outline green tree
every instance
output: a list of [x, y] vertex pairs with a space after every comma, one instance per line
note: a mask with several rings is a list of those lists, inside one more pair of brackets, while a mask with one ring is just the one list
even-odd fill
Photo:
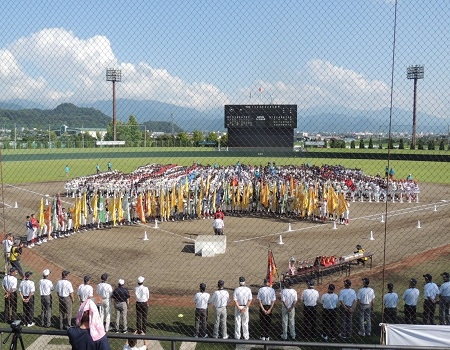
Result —
[[361, 149], [364, 149], [365, 147], [364, 141], [361, 137], [359, 144], [359, 148]]
[[204, 140], [203, 133], [197, 129], [193, 131], [192, 139], [194, 146], [198, 146], [200, 142]]
[[207, 136], [206, 140], [212, 142], [216, 142], [217, 144], [218, 140], [218, 136], [217, 133], [213, 132], [210, 132]]
[[[421, 139], [419, 139], [417, 145], [418, 143], [418, 148], [419, 150], [423, 150], [424, 148], [424, 141], [421, 137]], [[412, 147], [411, 149], [413, 149]]]
[[325, 138], [323, 141], [324, 143], [323, 148], [327, 148], [327, 141]]
[[390, 138], [388, 142], [388, 147], [389, 149], [393, 149], [394, 147], [394, 142], [392, 138]]
[[225, 134], [221, 136], [220, 141], [220, 146], [223, 147], [227, 147], [228, 145], [228, 134]]
[[185, 133], [184, 131], [177, 134], [176, 139], [177, 140], [179, 141], [180, 146], [187, 146], [190, 139], [186, 132]]
[[374, 147], [372, 137], [370, 137], [368, 147], [369, 149], [373, 149]]
[[350, 144], [350, 148], [355, 149], [356, 145], [355, 140], [352, 140]]
[[439, 150], [445, 150], [445, 143], [443, 139], [441, 139], [439, 146]]
[[435, 150], [435, 140], [431, 139], [428, 142], [428, 150]]
[[399, 141], [399, 149], [404, 149], [404, 141], [402, 137]]

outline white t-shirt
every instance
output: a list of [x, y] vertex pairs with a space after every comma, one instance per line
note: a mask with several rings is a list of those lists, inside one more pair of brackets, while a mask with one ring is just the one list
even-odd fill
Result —
[[44, 278], [40, 280], [39, 285], [40, 295], [42, 296], [46, 296], [50, 295], [54, 288], [52, 281], [48, 279]]
[[229, 302], [229, 292], [223, 289], [221, 289], [215, 291], [212, 296], [211, 303], [212, 303], [214, 307], [218, 308], [221, 307], [226, 307]]
[[91, 285], [85, 284], [83, 284], [78, 287], [78, 289], [77, 294], [80, 298], [82, 302], [83, 302], [89, 298], [93, 297], [93, 288]]
[[239, 306], [243, 306], [247, 305], [248, 301], [253, 299], [252, 298], [251, 288], [244, 286], [240, 286], [234, 290], [233, 296], [233, 300], [237, 302]]
[[208, 307], [208, 303], [210, 298], [210, 294], [205, 292], [197, 292], [195, 295], [194, 300], [197, 309], [207, 309]]
[[286, 308], [291, 308], [298, 299], [298, 296], [296, 290], [292, 289], [283, 289], [281, 293], [281, 301], [284, 303], [282, 304], [288, 307]]
[[102, 299], [109, 299], [111, 296], [113, 292], [112, 286], [109, 284], [105, 282], [104, 282], [97, 284], [97, 289], [96, 291], [98, 295], [102, 297]]
[[262, 287], [261, 287], [258, 292], [257, 299], [261, 301], [262, 305], [270, 305], [273, 303], [272, 302], [276, 301], [276, 296], [275, 291], [273, 288], [266, 286]]

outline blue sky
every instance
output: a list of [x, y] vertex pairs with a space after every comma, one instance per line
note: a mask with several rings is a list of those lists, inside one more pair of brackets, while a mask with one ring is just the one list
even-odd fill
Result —
[[[124, 80], [118, 86], [118, 97], [144, 100], [154, 100], [204, 110], [216, 108], [228, 103], [281, 103], [298, 104], [299, 110], [320, 107], [327, 109], [338, 107], [361, 110], [373, 110], [389, 107], [395, 1], [391, 0], [241, 1], [137, 1], [70, 1], [66, 0], [3, 1], [1, 10], [2, 34], [0, 38], [0, 78], [1, 100], [22, 98], [53, 107], [63, 102], [84, 103], [111, 98], [111, 86], [105, 80], [106, 67], [121, 67]], [[406, 79], [406, 67], [415, 64], [425, 64], [425, 79], [419, 82], [419, 111], [444, 117], [448, 116], [449, 62], [449, 3], [441, 0], [420, 1], [414, 0], [398, 0], [396, 60], [394, 79], [394, 106], [409, 110], [412, 105], [412, 82]]]

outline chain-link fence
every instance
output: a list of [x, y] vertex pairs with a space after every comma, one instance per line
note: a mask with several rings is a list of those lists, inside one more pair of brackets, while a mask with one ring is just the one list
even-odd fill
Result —
[[[427, 2], [384, 0], [333, 2], [260, 1], [256, 2], [148, 2], [134, 0], [123, 2], [7, 2], [2, 8], [0, 130], [1, 216], [5, 257], [3, 327], [20, 318], [26, 348], [69, 347], [69, 340], [56, 332], [74, 325], [80, 304], [92, 299], [113, 349], [120, 349], [129, 334], [153, 336], [150, 348], [233, 348], [238, 339], [255, 340], [258, 346], [294, 341], [302, 347], [368, 346], [382, 343], [382, 323], [398, 326], [401, 332], [415, 326], [433, 341], [441, 339], [433, 333], [449, 323], [450, 284], [449, 280], [449, 182], [448, 61], [449, 6], [440, 0]], [[197, 341], [205, 336], [226, 341]]]

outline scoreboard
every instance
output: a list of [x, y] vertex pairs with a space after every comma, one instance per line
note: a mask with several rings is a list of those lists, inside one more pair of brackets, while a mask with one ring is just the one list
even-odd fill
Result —
[[225, 111], [225, 128], [297, 128], [297, 105], [225, 105], [224, 109]]

